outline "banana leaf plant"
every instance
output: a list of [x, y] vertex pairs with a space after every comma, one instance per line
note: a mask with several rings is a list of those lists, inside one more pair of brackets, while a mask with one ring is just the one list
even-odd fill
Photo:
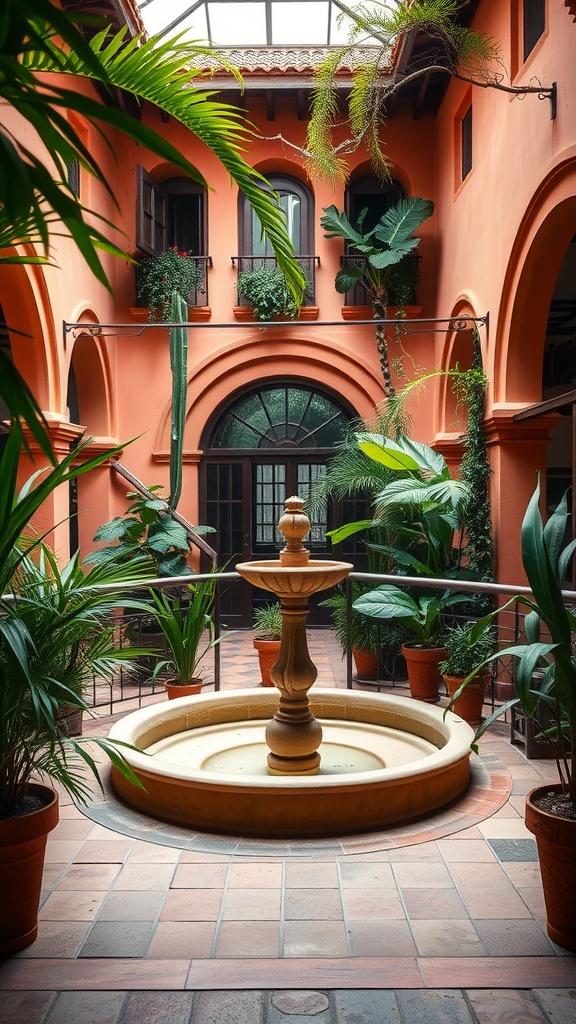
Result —
[[428, 446], [403, 435], [395, 441], [376, 433], [357, 434], [357, 445], [367, 458], [384, 467], [399, 478], [390, 480], [374, 497], [374, 518], [346, 524], [328, 534], [333, 543], [338, 543], [361, 531], [379, 536], [384, 533], [389, 537], [388, 544], [366, 540], [369, 549], [389, 559], [391, 564], [403, 574], [435, 578], [451, 578], [461, 574], [461, 554], [455, 542], [456, 535], [461, 535], [463, 525], [463, 511], [470, 497], [470, 488], [461, 480], [453, 479], [444, 458]]
[[415, 599], [407, 593], [394, 585], [383, 585], [355, 599], [352, 606], [354, 610], [375, 619], [397, 621], [412, 638], [412, 642], [423, 647], [442, 647], [443, 615], [456, 605], [468, 601], [467, 595], [454, 593], [447, 591], [441, 594], [427, 594]]
[[[215, 98], [215, 90], [198, 88], [198, 82], [211, 74], [211, 68], [194, 68], [193, 56], [203, 56], [206, 65], [224, 67], [242, 83], [238, 70], [209, 49], [184, 43], [181, 38], [128, 38], [126, 26], [117, 31], [110, 17], [80, 11], [64, 12], [50, 0], [3, 0], [0, 39], [0, 101], [24, 119], [29, 132], [19, 139], [0, 125], [0, 262], [27, 263], [50, 262], [50, 236], [63, 230], [69, 235], [100, 282], [111, 288], [99, 255], [103, 250], [125, 259], [122, 249], [111, 240], [116, 226], [84, 206], [67, 186], [67, 166], [73, 158], [105, 189], [116, 204], [113, 186], [69, 118], [70, 110], [89, 123], [111, 149], [110, 137], [116, 130], [197, 181], [207, 184], [181, 150], [125, 108], [125, 101], [115, 99], [128, 93], [139, 105], [147, 101], [185, 126], [214, 153], [251, 204], [270, 243], [297, 306], [301, 301], [305, 281], [287, 232], [285, 218], [277, 198], [262, 175], [247, 164], [242, 155], [252, 133], [243, 111]], [[75, 77], [91, 81], [106, 94], [106, 101], [74, 87]], [[49, 152], [49, 163], [27, 141], [36, 132]], [[13, 247], [23, 242], [35, 244], [42, 254], [15, 252]], [[88, 25], [93, 33], [88, 41], [82, 29]]]
[[517, 695], [497, 708], [482, 724], [476, 732], [473, 747], [477, 751], [477, 741], [495, 721], [516, 704], [550, 743], [554, 750], [562, 789], [576, 806], [576, 664], [575, 653], [576, 614], [562, 596], [562, 587], [571, 560], [576, 550], [576, 539], [563, 546], [569, 518], [566, 493], [545, 526], [539, 509], [540, 485], [539, 479], [523, 520], [521, 531], [522, 558], [532, 597], [516, 596], [499, 609], [479, 620], [470, 633], [472, 641], [507, 607], [524, 604], [529, 610], [524, 622], [525, 643], [510, 646], [493, 655], [475, 669], [464, 681], [454, 699], [459, 695], [478, 669], [496, 658], [511, 655], [518, 659], [515, 678]]
[[[416, 229], [433, 214], [434, 206], [433, 201], [412, 197], [402, 200], [390, 208], [370, 231], [362, 231], [367, 211], [363, 209], [355, 225], [335, 206], [324, 208], [320, 223], [325, 230], [325, 238], [339, 237], [344, 239], [352, 254], [362, 257], [356, 264], [351, 262], [336, 274], [335, 285], [337, 292], [344, 294], [360, 283], [370, 296], [376, 318], [386, 320], [390, 289], [406, 265], [413, 266], [413, 257], [420, 240], [413, 235]], [[385, 325], [379, 323], [376, 328], [376, 341], [387, 397], [393, 396], [396, 390], [392, 386]]]

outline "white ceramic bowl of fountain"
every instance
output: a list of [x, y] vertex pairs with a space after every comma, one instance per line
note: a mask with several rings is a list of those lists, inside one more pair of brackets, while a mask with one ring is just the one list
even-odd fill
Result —
[[280, 776], [267, 774], [264, 731], [278, 704], [277, 691], [257, 689], [181, 698], [135, 711], [115, 724], [109, 735], [139, 749], [123, 752], [146, 788], [138, 789], [112, 768], [112, 784], [124, 800], [152, 817], [200, 830], [245, 836], [288, 838], [338, 835], [377, 830], [421, 818], [456, 800], [469, 786], [472, 728], [457, 716], [411, 698], [336, 689], [312, 689], [309, 695], [311, 710], [323, 728], [320, 772], [312, 776]]

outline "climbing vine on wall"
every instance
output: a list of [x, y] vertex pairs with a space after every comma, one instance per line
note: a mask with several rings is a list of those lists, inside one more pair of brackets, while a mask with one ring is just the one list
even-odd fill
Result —
[[468, 422], [466, 434], [462, 438], [464, 453], [460, 469], [460, 476], [470, 486], [473, 497], [465, 511], [467, 543], [467, 552], [470, 568], [478, 580], [489, 582], [494, 580], [494, 549], [491, 522], [491, 509], [489, 497], [489, 484], [491, 469], [488, 458], [487, 440], [484, 418], [485, 393], [488, 383], [483, 367], [479, 332], [476, 325], [473, 329], [473, 343], [474, 353], [471, 368], [465, 371], [456, 371], [452, 376], [452, 387], [459, 403], [465, 404], [468, 411]]

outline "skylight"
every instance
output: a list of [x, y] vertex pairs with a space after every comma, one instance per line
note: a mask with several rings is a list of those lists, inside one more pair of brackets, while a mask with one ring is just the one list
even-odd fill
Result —
[[[360, 5], [365, 9], [371, 4], [352, 0], [348, 3], [337, 0], [138, 0], [142, 18], [149, 34], [163, 34], [172, 35], [186, 31], [188, 40], [219, 47], [292, 47], [299, 46], [316, 47], [341, 46], [348, 42], [350, 29], [354, 22], [350, 15]], [[374, 45], [378, 40], [368, 36], [364, 42]]]

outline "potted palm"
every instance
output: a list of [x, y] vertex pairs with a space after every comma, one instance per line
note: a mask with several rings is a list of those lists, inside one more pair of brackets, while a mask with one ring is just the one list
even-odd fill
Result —
[[[451, 702], [450, 706], [453, 711], [475, 728], [480, 724], [485, 694], [491, 673], [485, 668], [473, 675], [477, 665], [485, 662], [495, 650], [494, 628], [488, 624], [478, 633], [471, 634], [476, 623], [468, 622], [447, 627], [442, 638], [447, 655], [438, 668], [443, 675]], [[468, 679], [467, 685], [462, 688], [463, 679]]]
[[[56, 791], [42, 780], [52, 778], [77, 800], [87, 795], [83, 770], [97, 771], [96, 763], [83, 741], [62, 737], [59, 722], [61, 708], [86, 710], [84, 699], [76, 684], [91, 661], [89, 656], [80, 672], [77, 659], [85, 657], [82, 640], [71, 642], [71, 634], [94, 628], [105, 609], [99, 597], [96, 610], [92, 603], [94, 591], [87, 588], [77, 604], [68, 593], [69, 603], [62, 610], [59, 578], [30, 582], [30, 556], [39, 541], [21, 539], [31, 519], [56, 487], [103, 463], [112, 454], [108, 452], [82, 462], [82, 452], [89, 441], [57, 463], [52, 455], [49, 471], [37, 473], [19, 493], [17, 487], [19, 457], [24, 441], [21, 421], [15, 418], [0, 456], [0, 723], [0, 901], [3, 911], [0, 923], [0, 955], [11, 953], [33, 942], [37, 933], [37, 919], [46, 835], [58, 822], [58, 801]], [[94, 741], [136, 785], [138, 781], [116, 747], [103, 738]], [[39, 420], [36, 425], [45, 453], [51, 451]], [[116, 655], [100, 647], [100, 654], [109, 665]], [[118, 604], [118, 595], [107, 594], [106, 602]], [[34, 408], [30, 404], [26, 411], [27, 420], [33, 420]], [[104, 582], [102, 570], [97, 570], [98, 582]], [[24, 874], [19, 867], [22, 861], [27, 865]], [[110, 640], [109, 634], [102, 638], [103, 645]], [[110, 567], [105, 574], [111, 583]], [[106, 632], [101, 621], [99, 632]]]
[[163, 636], [168, 656], [158, 661], [153, 674], [154, 681], [160, 673], [169, 673], [169, 677], [163, 681], [169, 699], [201, 693], [203, 682], [199, 669], [200, 662], [219, 640], [215, 638], [212, 614], [216, 582], [213, 578], [192, 583], [187, 586], [185, 599], [159, 591], [152, 591], [154, 617]]
[[457, 604], [468, 600], [467, 595], [445, 592], [441, 594], [430, 593], [415, 597], [395, 586], [386, 584], [357, 598], [353, 603], [353, 608], [357, 611], [380, 621], [396, 620], [412, 639], [402, 645], [402, 652], [405, 657], [411, 694], [414, 698], [433, 703], [438, 701], [441, 679], [439, 664], [446, 655], [443, 639], [443, 614]]
[[254, 615], [254, 628], [258, 631], [253, 640], [254, 647], [258, 653], [261, 677], [262, 686], [274, 686], [270, 672], [278, 657], [282, 635], [282, 622], [281, 607], [279, 601], [256, 608]]
[[[475, 735], [473, 747], [477, 751], [477, 742], [494, 721], [516, 704], [539, 734], [549, 742], [554, 751], [558, 770], [558, 783], [539, 786], [527, 795], [525, 810], [526, 827], [536, 836], [546, 907], [548, 935], [558, 944], [576, 952], [576, 663], [574, 655], [575, 613], [565, 602], [562, 593], [562, 583], [576, 547], [576, 540], [562, 547], [569, 516], [566, 494], [544, 527], [539, 508], [540, 486], [539, 481], [523, 520], [521, 535], [523, 565], [533, 597], [517, 596], [505, 605], [522, 604], [528, 608], [524, 626], [526, 643], [513, 646], [491, 656], [490, 660], [505, 654], [517, 657], [516, 695], [498, 708], [482, 723]], [[473, 638], [497, 615], [497, 611], [478, 622], [471, 633]], [[470, 675], [463, 683], [468, 686]]]

